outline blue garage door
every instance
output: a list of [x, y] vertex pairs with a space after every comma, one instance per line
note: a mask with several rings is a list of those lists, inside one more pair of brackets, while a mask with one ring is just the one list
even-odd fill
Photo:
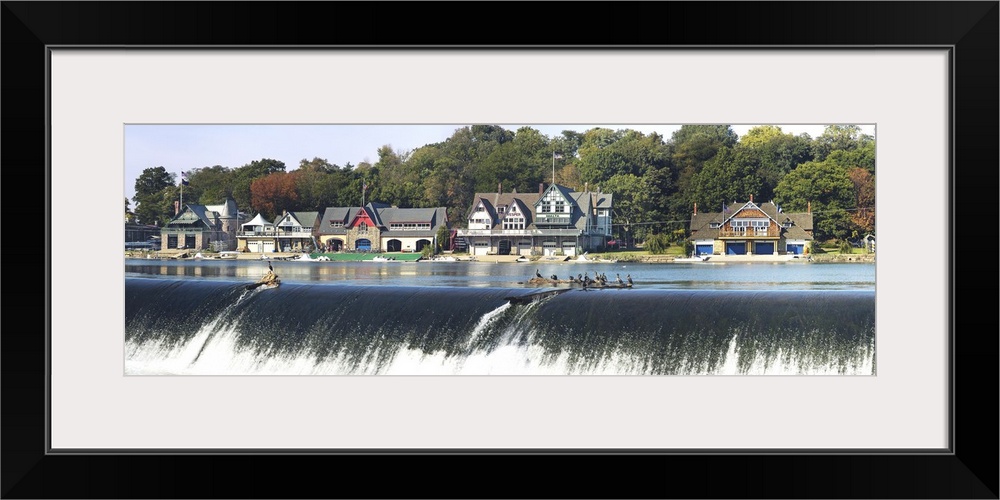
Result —
[[368, 239], [357, 239], [356, 242], [356, 250], [361, 251], [371, 251], [371, 241]]
[[800, 244], [788, 244], [786, 248], [787, 253], [791, 254], [800, 255], [802, 254], [804, 249], [804, 245]]
[[774, 242], [757, 242], [755, 249], [755, 253], [760, 254], [774, 254]]
[[704, 245], [697, 245], [695, 251], [696, 255], [709, 255], [713, 253], [713, 244], [706, 244]]
[[746, 255], [746, 242], [733, 242], [726, 244], [726, 255]]

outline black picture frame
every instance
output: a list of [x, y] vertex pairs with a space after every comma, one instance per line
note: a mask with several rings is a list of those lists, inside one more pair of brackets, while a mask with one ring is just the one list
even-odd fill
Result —
[[[52, 234], [45, 235], [46, 272], [42, 280], [38, 258], [43, 249], [36, 236], [6, 245], [6, 277], [13, 293], [5, 295], [8, 327], [2, 336], [2, 493], [4, 498], [527, 498], [998, 498], [997, 315], [991, 310], [997, 296], [995, 281], [982, 270], [993, 258], [956, 259], [955, 238], [977, 239], [993, 230], [973, 227], [997, 212], [998, 127], [998, 1], [979, 2], [740, 2], [538, 3], [114, 2], [2, 2], [3, 136], [2, 160], [11, 186], [34, 197], [14, 198], [24, 213], [37, 218], [40, 195], [49, 203], [47, 116], [47, 46], [161, 46], [421, 46], [655, 47], [950, 47], [953, 97], [950, 241], [951, 376], [952, 450], [944, 454], [682, 454], [380, 453], [376, 451], [347, 455], [299, 454], [48, 454], [47, 345]], [[47, 227], [68, 215], [44, 212]], [[23, 293], [32, 284], [38, 293]]]

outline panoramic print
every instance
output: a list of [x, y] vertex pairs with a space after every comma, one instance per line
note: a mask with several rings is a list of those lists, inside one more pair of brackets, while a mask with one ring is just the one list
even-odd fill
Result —
[[536, 375], [578, 376], [809, 375], [868, 376], [876, 374], [875, 213], [875, 129], [869, 124], [707, 124], [624, 125], [452, 124], [448, 125], [129, 125], [125, 127], [124, 372], [128, 375]]

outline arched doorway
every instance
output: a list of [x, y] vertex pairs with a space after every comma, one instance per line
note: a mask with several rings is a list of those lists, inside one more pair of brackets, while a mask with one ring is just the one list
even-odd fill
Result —
[[343, 247], [343, 241], [336, 239], [328, 240], [326, 244], [328, 249], [333, 252], [338, 252], [342, 251]]
[[391, 239], [386, 242], [386, 252], [402, 252], [402, 242], [397, 239]]
[[421, 239], [416, 242], [416, 252], [421, 252], [425, 246], [429, 245], [432, 243], [430, 241], [425, 239]]
[[359, 239], [355, 241], [355, 249], [358, 251], [362, 251], [366, 252], [371, 251], [371, 241], [368, 239]]

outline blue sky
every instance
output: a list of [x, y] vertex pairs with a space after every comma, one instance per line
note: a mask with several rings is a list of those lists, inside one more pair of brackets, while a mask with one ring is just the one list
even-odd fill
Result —
[[[125, 196], [132, 200], [135, 180], [145, 168], [161, 166], [180, 177], [180, 171], [217, 165], [235, 168], [266, 157], [284, 162], [288, 170], [296, 169], [301, 159], [323, 158], [339, 166], [377, 160], [377, 149], [388, 144], [395, 150], [409, 151], [427, 144], [443, 141], [464, 125], [126, 125], [125, 130]], [[563, 130], [585, 131], [598, 126], [615, 129], [634, 129], [645, 133], [658, 132], [667, 140], [681, 125], [569, 125], [529, 125], [549, 137], [559, 136]], [[824, 125], [779, 125], [784, 132], [796, 135], [805, 132], [814, 138], [823, 132]], [[755, 125], [732, 125], [733, 130], [740, 137]], [[864, 133], [874, 135], [874, 126], [861, 126]], [[502, 125], [506, 129], [515, 130], [523, 125]]]

